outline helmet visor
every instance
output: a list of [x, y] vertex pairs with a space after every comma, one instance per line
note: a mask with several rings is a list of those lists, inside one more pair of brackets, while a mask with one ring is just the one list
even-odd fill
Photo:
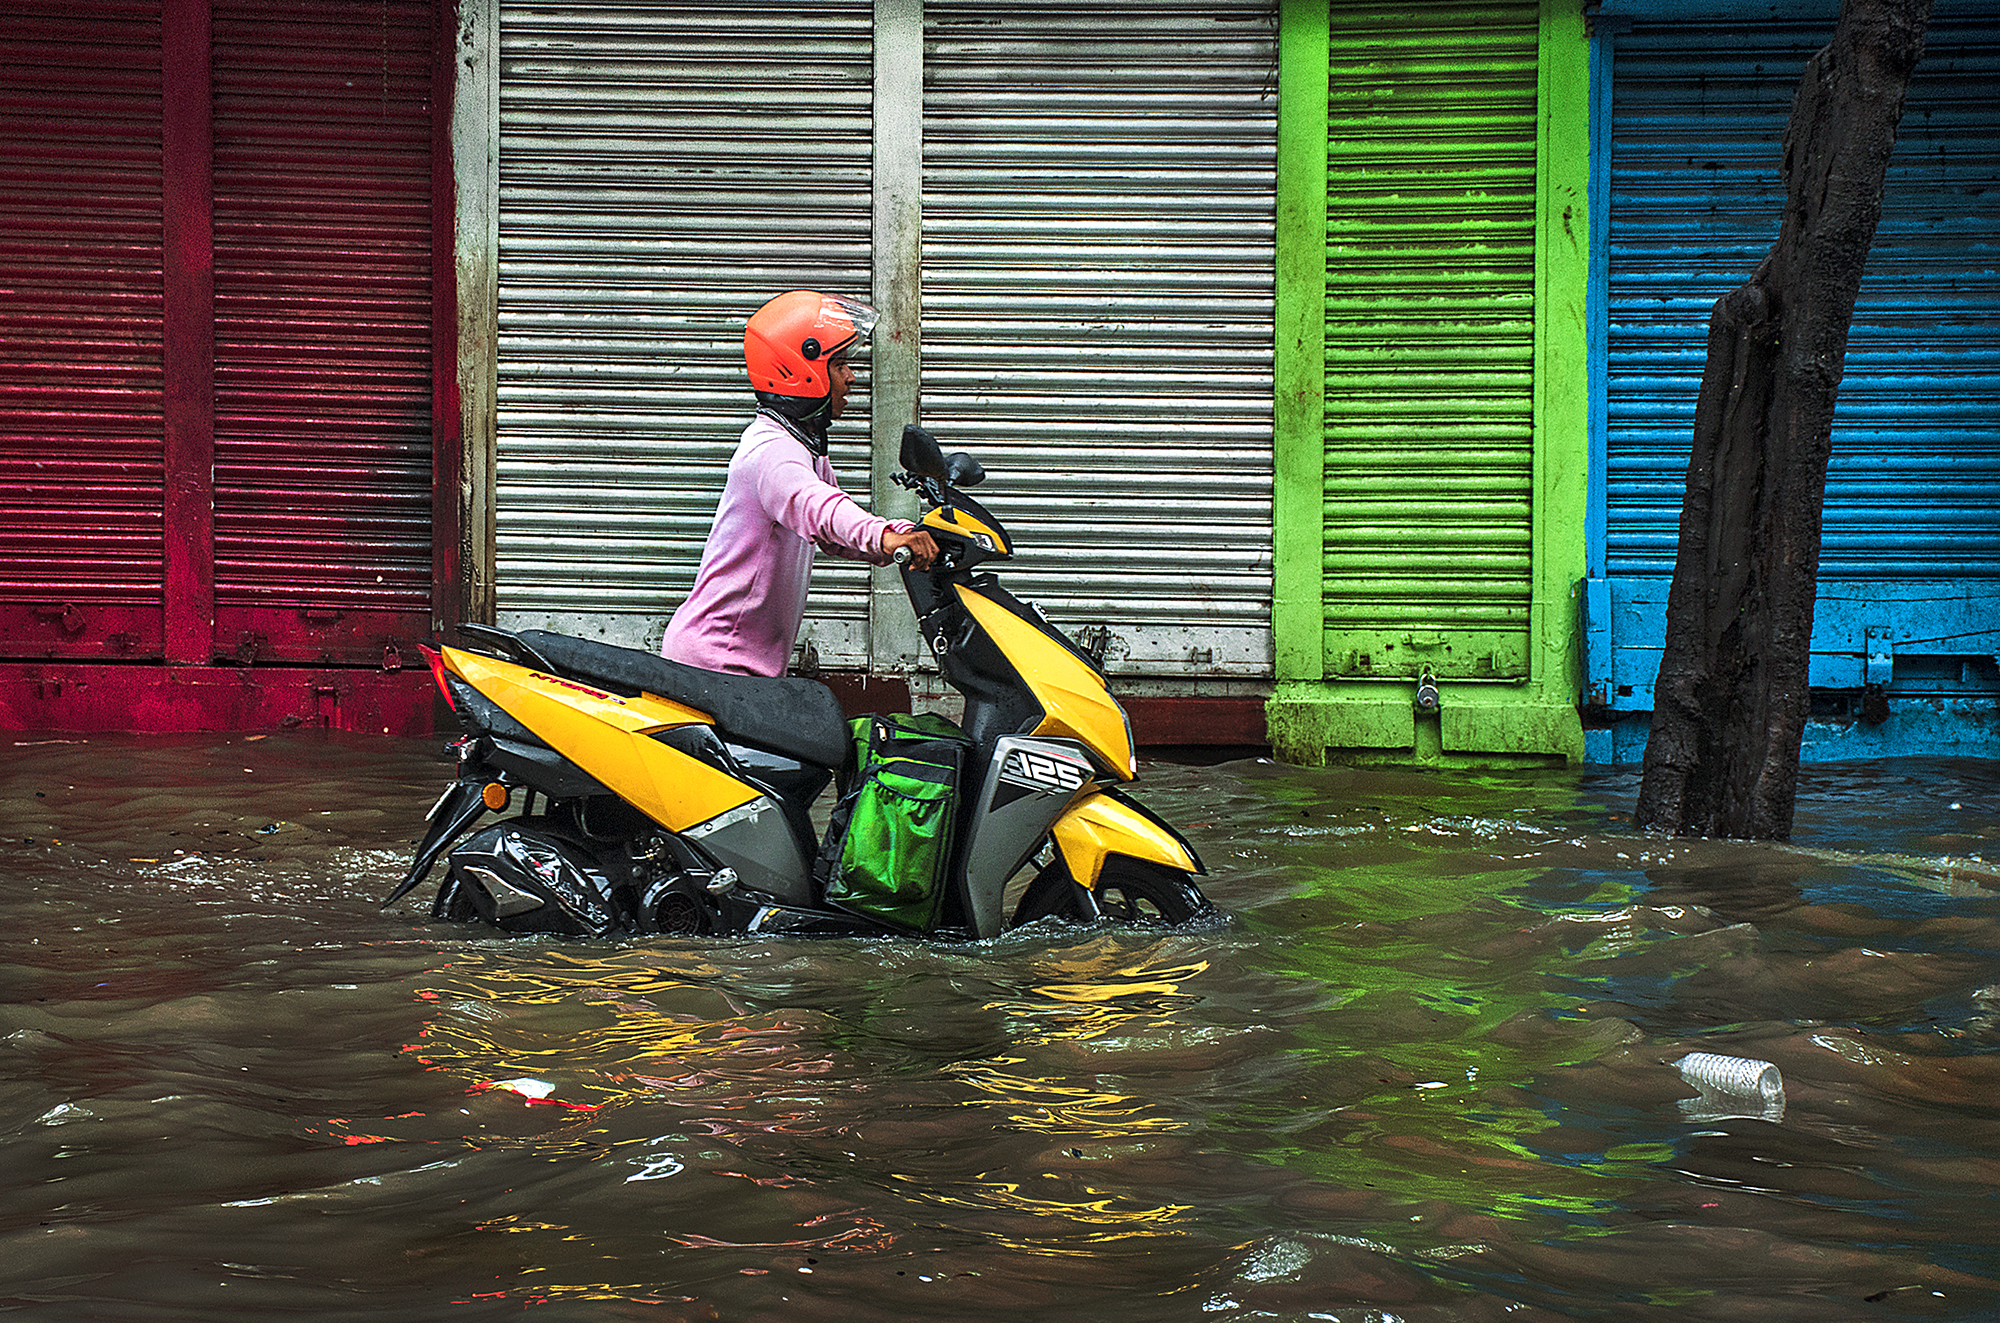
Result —
[[824, 329], [822, 352], [829, 356], [844, 351], [852, 358], [866, 350], [870, 334], [878, 319], [876, 310], [864, 303], [837, 295], [822, 295], [819, 322]]

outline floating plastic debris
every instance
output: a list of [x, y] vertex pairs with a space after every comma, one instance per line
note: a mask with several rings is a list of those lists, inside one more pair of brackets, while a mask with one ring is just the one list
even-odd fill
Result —
[[1691, 1053], [1679, 1060], [1676, 1067], [1684, 1081], [1699, 1090], [1697, 1098], [1680, 1100], [1680, 1108], [1690, 1119], [1708, 1121], [1737, 1118], [1782, 1121], [1786, 1103], [1781, 1074], [1773, 1062], [1709, 1053]]
[[577, 1112], [593, 1112], [602, 1109], [603, 1103], [580, 1103], [567, 1101], [553, 1097], [557, 1086], [549, 1082], [531, 1077], [522, 1077], [474, 1087], [490, 1091], [503, 1091], [515, 1093], [531, 1106], [549, 1106]]

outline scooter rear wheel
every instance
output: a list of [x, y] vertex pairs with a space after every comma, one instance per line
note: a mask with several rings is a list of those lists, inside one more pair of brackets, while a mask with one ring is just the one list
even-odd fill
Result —
[[1185, 872], [1116, 854], [1106, 859], [1097, 887], [1088, 891], [1073, 879], [1065, 862], [1060, 857], [1034, 878], [1018, 904], [1012, 922], [1017, 925], [1048, 917], [1079, 923], [1102, 921], [1131, 926], [1175, 926], [1214, 919], [1218, 913]]

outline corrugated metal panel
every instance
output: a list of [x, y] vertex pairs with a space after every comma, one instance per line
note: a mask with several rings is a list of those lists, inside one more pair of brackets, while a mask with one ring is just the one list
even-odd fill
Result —
[[1325, 560], [1326, 662], [1328, 676], [1414, 675], [1426, 667], [1454, 679], [1526, 676], [1530, 596], [1537, 7], [1532, 3], [1397, 7], [1333, 4], [1329, 147]]
[[[871, 5], [816, 5], [808, 11], [772, 4], [504, 3], [501, 14], [498, 594], [503, 622], [563, 625], [635, 644], [649, 642], [690, 587], [730, 455], [754, 404], [743, 372], [742, 323], [767, 298], [788, 288], [813, 287], [867, 298], [870, 289]], [[864, 664], [867, 579], [862, 569], [821, 558], [810, 613], [822, 662]], [[867, 400], [858, 394], [835, 431], [834, 458], [850, 494], [867, 503]]]
[[[2000, 10], [1941, 3], [1908, 94], [1880, 222], [1854, 317], [1835, 424], [1824, 523], [1814, 683], [1859, 685], [1871, 627], [1904, 652], [1984, 652], [1991, 646], [1935, 637], [1943, 601], [1976, 592], [1991, 601], [2000, 564], [2000, 192]], [[1778, 173], [1782, 136], [1803, 63], [1832, 33], [1827, 22], [1696, 27], [1641, 23], [1615, 38], [1609, 270], [1606, 569], [1612, 585], [1615, 670], [1604, 690], [1615, 707], [1650, 708], [1709, 315], [1715, 300], [1747, 278], [1773, 242], [1784, 203]]]
[[1142, 675], [1270, 675], [1271, 381], [1276, 74], [1275, 9], [1271, 4], [1123, 3], [1085, 6], [1011, 0], [949, 0], [925, 8], [922, 415], [949, 446], [977, 452], [992, 476], [982, 494], [1019, 539], [1025, 554], [1009, 571], [1010, 586], [1065, 624], [1109, 627], [1113, 669]]
[[0, 639], [0, 655], [157, 656], [162, 646], [162, 418], [161, 27], [158, 1], [78, 7], [63, 0], [14, 0], [0, 29], [0, 370]]
[[217, 650], [269, 658], [381, 660], [385, 640], [427, 636], [431, 593], [431, 124], [429, 100], [433, 20], [428, 0], [217, 0], [214, 11], [216, 474], [215, 502]]

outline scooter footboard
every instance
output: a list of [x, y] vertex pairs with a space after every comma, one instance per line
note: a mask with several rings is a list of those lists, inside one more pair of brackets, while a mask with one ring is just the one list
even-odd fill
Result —
[[1177, 831], [1144, 806], [1113, 790], [1099, 790], [1076, 801], [1060, 816], [1051, 829], [1052, 840], [1074, 880], [1089, 890], [1097, 887], [1107, 856], [1123, 855], [1186, 873], [1201, 874], [1207, 872], [1193, 849]]

